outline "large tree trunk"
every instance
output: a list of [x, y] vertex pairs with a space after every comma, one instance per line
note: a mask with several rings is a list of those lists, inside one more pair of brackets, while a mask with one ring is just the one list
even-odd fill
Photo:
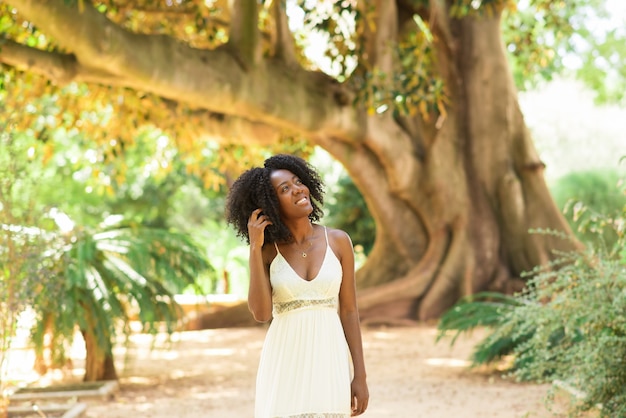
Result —
[[[83, 13], [75, 5], [60, 1], [7, 0], [25, 17], [58, 41], [70, 54], [36, 52], [14, 42], [5, 42], [0, 61], [64, 81], [71, 80], [123, 86], [146, 91], [199, 109], [194, 118], [206, 110], [205, 133], [213, 138], [227, 132], [244, 139], [277, 138], [282, 132], [307, 137], [342, 162], [363, 194], [376, 223], [376, 242], [367, 262], [357, 273], [361, 314], [365, 321], [386, 318], [426, 320], [437, 317], [462, 296], [487, 289], [511, 293], [525, 284], [520, 274], [554, 258], [552, 251], [572, 249], [576, 243], [547, 235], [530, 234], [532, 228], [559, 230], [572, 234], [550, 196], [543, 175], [543, 167], [523, 120], [501, 38], [499, 11], [479, 17], [450, 18], [445, 1], [420, 2], [373, 0], [375, 23], [366, 25], [363, 61], [389, 75], [397, 71], [390, 46], [399, 42], [417, 12], [431, 28], [439, 75], [446, 85], [450, 106], [445, 117], [374, 115], [353, 104], [354, 91], [326, 75], [297, 68], [280, 1], [274, 1], [278, 28], [274, 56], [268, 59], [259, 55], [256, 31], [237, 32], [226, 47], [211, 51], [194, 49], [170, 39], [131, 33], [107, 20], [87, 2]], [[242, 28], [256, 12], [241, 2], [234, 2], [232, 28]]]
[[524, 287], [520, 274], [554, 258], [553, 250], [567, 250], [576, 247], [576, 242], [549, 235], [530, 234], [530, 229], [553, 229], [571, 235], [571, 231], [552, 200], [543, 176], [544, 166], [536, 152], [521, 113], [501, 38], [499, 17], [488, 18], [439, 21], [439, 25], [449, 24], [437, 39], [440, 65], [446, 80], [453, 105], [440, 129], [421, 120], [396, 120], [380, 117], [370, 119], [365, 141], [356, 145], [330, 141], [323, 145], [343, 163], [364, 195], [377, 224], [376, 243], [366, 264], [358, 273], [358, 281], [361, 286], [360, 308], [365, 321], [382, 316], [410, 317], [425, 320], [438, 317], [462, 296], [485, 290], [511, 293]]

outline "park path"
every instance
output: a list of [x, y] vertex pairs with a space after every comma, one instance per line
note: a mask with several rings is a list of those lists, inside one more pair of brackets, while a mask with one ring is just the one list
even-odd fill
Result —
[[[363, 328], [363, 337], [370, 394], [370, 406], [364, 417], [371, 418], [385, 417], [406, 418], [426, 417], [431, 418], [487, 418], [564, 417], [547, 410], [544, 401], [549, 386], [517, 383], [503, 378], [492, 370], [472, 370], [467, 368], [467, 360], [475, 343], [485, 334], [482, 330], [460, 337], [452, 348], [447, 339], [435, 344], [436, 330], [431, 326]], [[115, 418], [138, 417], [165, 418], [253, 418], [255, 373], [265, 331], [264, 327], [241, 328], [193, 331], [176, 334], [169, 349], [159, 342], [157, 349], [150, 350], [151, 338], [139, 335], [134, 337], [133, 342], [125, 357], [119, 352], [120, 390], [112, 401], [90, 401], [86, 416], [92, 418]]]

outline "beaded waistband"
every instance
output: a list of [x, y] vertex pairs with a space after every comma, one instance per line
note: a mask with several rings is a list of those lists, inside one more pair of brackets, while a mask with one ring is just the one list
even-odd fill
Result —
[[307, 413], [303, 414], [293, 415], [277, 417], [278, 418], [349, 418], [350, 416], [349, 414], [341, 413]]
[[298, 299], [289, 301], [282, 303], [274, 303], [274, 314], [280, 314], [302, 308], [312, 307], [331, 308], [336, 308], [338, 304], [338, 297], [332, 297], [325, 299]]

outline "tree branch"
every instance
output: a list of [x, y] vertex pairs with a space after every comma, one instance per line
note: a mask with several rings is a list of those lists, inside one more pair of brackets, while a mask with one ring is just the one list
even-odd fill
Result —
[[100, 67], [106, 66], [111, 72], [119, 72], [121, 62], [128, 54], [128, 50], [124, 48], [127, 32], [117, 26], [96, 10], [87, 2], [79, 2], [84, 4], [80, 11], [78, 5], [60, 0], [45, 1], [27, 0], [15, 0], [7, 2], [14, 6], [23, 17], [33, 22], [47, 35], [53, 37], [63, 49], [74, 52], [78, 61], [93, 64]]
[[275, 49], [275, 56], [284, 62], [287, 66], [297, 65], [297, 62], [295, 54], [295, 43], [291, 32], [288, 25], [288, 19], [286, 11], [286, 4], [285, 0], [273, 0], [271, 5], [273, 18], [275, 25], [275, 38], [273, 42]]
[[24, 71], [31, 71], [35, 73], [64, 84], [75, 78], [77, 64], [74, 56], [69, 54], [53, 53], [29, 47], [10, 40], [2, 40], [0, 43], [0, 62]]
[[428, 23], [430, 30], [435, 36], [439, 38], [439, 42], [446, 50], [450, 57], [457, 49], [455, 45], [454, 38], [450, 30], [450, 21], [449, 12], [444, 1], [439, 0], [429, 0], [430, 12]]
[[241, 61], [246, 70], [254, 67], [261, 61], [261, 50], [259, 41], [258, 12], [257, 0], [230, 0], [231, 14], [231, 24], [229, 34], [228, 46], [234, 51]]
[[[339, 137], [361, 137], [364, 127], [359, 123], [360, 115], [359, 110], [338, 101], [337, 85], [332, 78], [298, 68], [286, 67], [282, 62], [264, 62], [246, 73], [228, 49], [202, 50], [192, 48], [170, 37], [136, 34], [128, 31], [110, 21], [85, 0], [82, 11], [64, 0], [7, 0], [23, 18], [33, 23], [47, 36], [54, 38], [57, 43], [71, 54], [62, 59], [43, 55], [56, 62], [55, 71], [66, 70], [55, 73], [50, 70], [38, 70], [40, 74], [56, 74], [58, 80], [72, 79], [121, 86], [152, 93], [158, 96], [216, 113], [239, 116], [254, 122], [267, 124], [281, 130], [295, 131], [305, 134], [314, 134], [322, 130]], [[35, 62], [23, 59], [22, 64], [32, 68]], [[76, 63], [64, 68], [70, 60], [72, 55]], [[13, 44], [13, 60], [19, 54]], [[30, 50], [31, 56], [38, 52]]]
[[45, 77], [61, 85], [74, 81], [112, 85], [117, 85], [115, 82], [117, 78], [113, 74], [102, 73], [92, 70], [87, 70], [77, 62], [76, 57], [72, 54], [67, 54], [45, 51], [14, 42], [10, 40], [3, 40], [0, 44], [0, 63], [11, 66], [23, 71], [28, 71]]
[[270, 145], [279, 143], [286, 133], [266, 124], [258, 123], [238, 117], [218, 114], [212, 114], [206, 111], [201, 111], [196, 114], [196, 119], [201, 122], [195, 127], [197, 136], [203, 140], [206, 139], [211, 140], [217, 143], [241, 143], [243, 138], [243, 143], [253, 143], [257, 145]]
[[383, 0], [376, 0], [376, 14], [370, 23], [367, 13], [364, 14], [366, 20], [364, 29], [366, 45], [368, 68], [376, 68], [390, 75], [394, 71], [393, 54], [390, 43], [397, 39], [398, 31], [397, 11], [395, 1]]

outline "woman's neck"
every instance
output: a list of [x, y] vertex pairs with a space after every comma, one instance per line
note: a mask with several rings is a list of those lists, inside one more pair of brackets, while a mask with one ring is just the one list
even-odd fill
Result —
[[292, 235], [293, 242], [298, 245], [303, 243], [308, 240], [313, 236], [314, 232], [314, 224], [308, 219], [299, 221], [286, 224]]

